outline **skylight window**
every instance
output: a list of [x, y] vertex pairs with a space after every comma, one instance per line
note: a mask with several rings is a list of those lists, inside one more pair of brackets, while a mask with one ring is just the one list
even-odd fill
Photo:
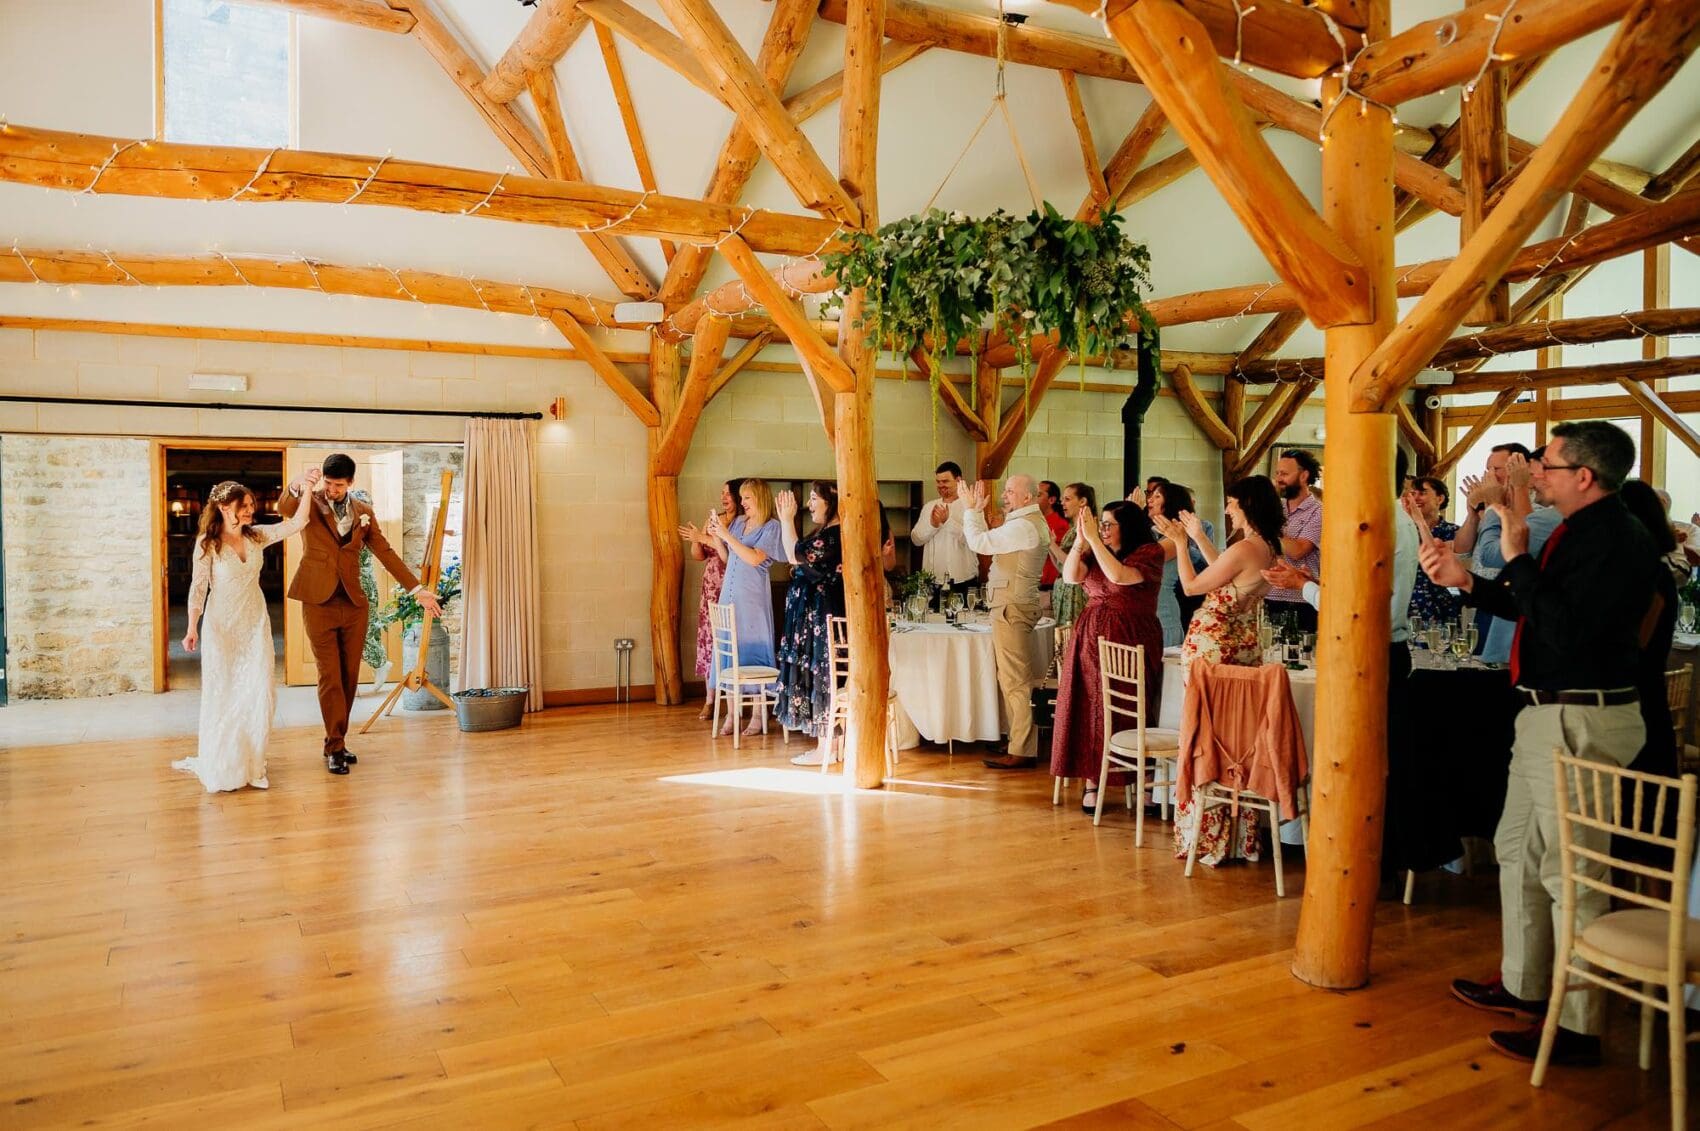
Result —
[[163, 52], [163, 139], [176, 142], [257, 147], [288, 147], [294, 140], [292, 32], [291, 15], [285, 10], [230, 3], [225, 0], [160, 0], [159, 14]]

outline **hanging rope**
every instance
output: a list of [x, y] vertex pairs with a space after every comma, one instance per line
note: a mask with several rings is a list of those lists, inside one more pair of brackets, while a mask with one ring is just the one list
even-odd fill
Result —
[[992, 102], [923, 208], [923, 212], [930, 210], [948, 182], [974, 145], [993, 113], [998, 112], [1002, 114], [1035, 209], [1042, 209], [1042, 195], [1022, 144], [1016, 124], [1008, 106], [1005, 83], [1007, 22], [1004, 11], [1003, 0], [999, 0], [995, 86]]

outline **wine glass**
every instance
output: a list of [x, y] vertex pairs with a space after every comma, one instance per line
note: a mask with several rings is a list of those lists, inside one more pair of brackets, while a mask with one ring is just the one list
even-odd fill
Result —
[[1479, 650], [1479, 628], [1473, 620], [1466, 627], [1466, 634], [1468, 654], [1473, 655], [1477, 654]]
[[1441, 649], [1449, 649], [1453, 638], [1453, 624], [1449, 621], [1441, 621], [1438, 626]]
[[1471, 653], [1467, 634], [1457, 634], [1451, 642], [1451, 646], [1454, 668], [1465, 661]]
[[1697, 609], [1694, 603], [1683, 599], [1679, 604], [1678, 626], [1682, 631], [1690, 633], [1695, 632], [1697, 627]]
[[964, 596], [960, 593], [953, 591], [947, 595], [945, 606], [946, 617], [954, 624], [959, 618], [964, 606]]

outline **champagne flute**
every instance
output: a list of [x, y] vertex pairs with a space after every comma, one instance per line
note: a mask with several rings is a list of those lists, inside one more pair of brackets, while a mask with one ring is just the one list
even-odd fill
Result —
[[1471, 621], [1467, 626], [1466, 630], [1467, 644], [1469, 654], [1474, 655], [1478, 653], [1479, 649], [1479, 628], [1475, 622]]
[[1454, 667], [1465, 661], [1471, 653], [1467, 635], [1460, 634], [1454, 637], [1451, 643]]

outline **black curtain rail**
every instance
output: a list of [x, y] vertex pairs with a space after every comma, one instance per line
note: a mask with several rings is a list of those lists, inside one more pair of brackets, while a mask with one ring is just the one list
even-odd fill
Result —
[[296, 412], [354, 415], [445, 417], [468, 419], [499, 419], [542, 420], [542, 413], [404, 409], [234, 403], [194, 401], [166, 401], [101, 398], [77, 398], [21, 395], [0, 395], [0, 403], [17, 403], [91, 406], [275, 412]]

